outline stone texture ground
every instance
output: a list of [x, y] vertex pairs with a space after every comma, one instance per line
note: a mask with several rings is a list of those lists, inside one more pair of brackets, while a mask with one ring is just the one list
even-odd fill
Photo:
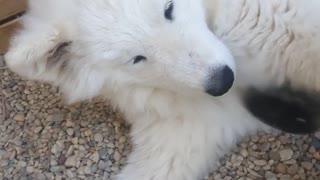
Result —
[[[130, 150], [129, 128], [119, 113], [115, 111], [106, 103], [97, 99], [90, 102], [84, 102], [69, 106], [64, 105], [57, 88], [44, 84], [23, 80], [18, 76], [8, 71], [0, 57], [0, 170], [0, 178], [4, 180], [19, 179], [26, 180], [33, 179], [38, 180], [53, 179], [57, 180], [68, 179], [108, 179], [117, 174], [125, 163]], [[294, 136], [286, 134], [276, 135], [259, 135], [245, 138], [229, 153], [219, 161], [221, 165], [218, 170], [205, 179], [216, 180], [222, 179], [229, 180], [278, 180], [304, 179], [311, 180], [320, 180], [320, 133], [309, 136]]]

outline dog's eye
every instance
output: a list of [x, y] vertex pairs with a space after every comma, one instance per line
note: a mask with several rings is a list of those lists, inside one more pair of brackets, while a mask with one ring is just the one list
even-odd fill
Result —
[[165, 8], [165, 10], [164, 15], [166, 19], [172, 21], [173, 19], [173, 15], [174, 5], [172, 0], [170, 0], [166, 3]]
[[135, 57], [134, 56], [133, 63], [134, 64], [136, 64], [142, 61], [146, 61], [147, 59], [145, 56], [139, 55]]

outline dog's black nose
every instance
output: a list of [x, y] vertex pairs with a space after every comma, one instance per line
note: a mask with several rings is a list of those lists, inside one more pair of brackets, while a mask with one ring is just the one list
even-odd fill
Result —
[[205, 84], [205, 89], [207, 93], [213, 96], [220, 96], [226, 93], [232, 87], [234, 80], [234, 74], [232, 70], [227, 66], [225, 66], [218, 69], [216, 69], [212, 72], [211, 73]]

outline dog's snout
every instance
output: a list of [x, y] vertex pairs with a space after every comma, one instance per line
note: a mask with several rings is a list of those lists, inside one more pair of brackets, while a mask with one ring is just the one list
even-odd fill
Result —
[[220, 96], [226, 93], [232, 87], [234, 80], [234, 74], [232, 70], [227, 66], [223, 66], [223, 67], [216, 69], [211, 72], [210, 73], [209, 77], [206, 82], [205, 85], [205, 89], [207, 93], [213, 96]]

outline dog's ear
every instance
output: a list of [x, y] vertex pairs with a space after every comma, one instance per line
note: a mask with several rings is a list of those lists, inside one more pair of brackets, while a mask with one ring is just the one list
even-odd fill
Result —
[[36, 27], [26, 28], [22, 29], [14, 35], [11, 41], [10, 47], [8, 51], [5, 55], [5, 59], [6, 63], [10, 69], [18, 74], [25, 76], [32, 79], [43, 80], [50, 80], [43, 76], [44, 72], [49, 72], [53, 75], [63, 70], [66, 64], [71, 57], [72, 59], [71, 47], [72, 49], [72, 41], [62, 36], [62, 32], [57, 29], [53, 27], [48, 27], [42, 26], [40, 27]]
[[71, 57], [71, 52], [70, 50], [72, 43], [71, 41], [67, 41], [59, 43], [58, 43], [54, 48], [50, 50], [45, 58], [46, 64], [46, 69], [48, 70], [54, 68], [55, 68], [61, 71], [63, 70], [67, 62]]
[[89, 65], [85, 65], [86, 61], [83, 56], [83, 50], [80, 45], [76, 40], [78, 37], [76, 19], [76, 3], [72, 1], [58, 0], [54, 1], [42, 0], [33, 0], [28, 2], [28, 11], [21, 19], [22, 28], [16, 32], [11, 40], [9, 49], [5, 56], [6, 63], [9, 69], [14, 72], [27, 79], [46, 82], [58, 86], [69, 102], [73, 102], [94, 97], [98, 94], [103, 85], [104, 81], [103, 76], [94, 71]]

